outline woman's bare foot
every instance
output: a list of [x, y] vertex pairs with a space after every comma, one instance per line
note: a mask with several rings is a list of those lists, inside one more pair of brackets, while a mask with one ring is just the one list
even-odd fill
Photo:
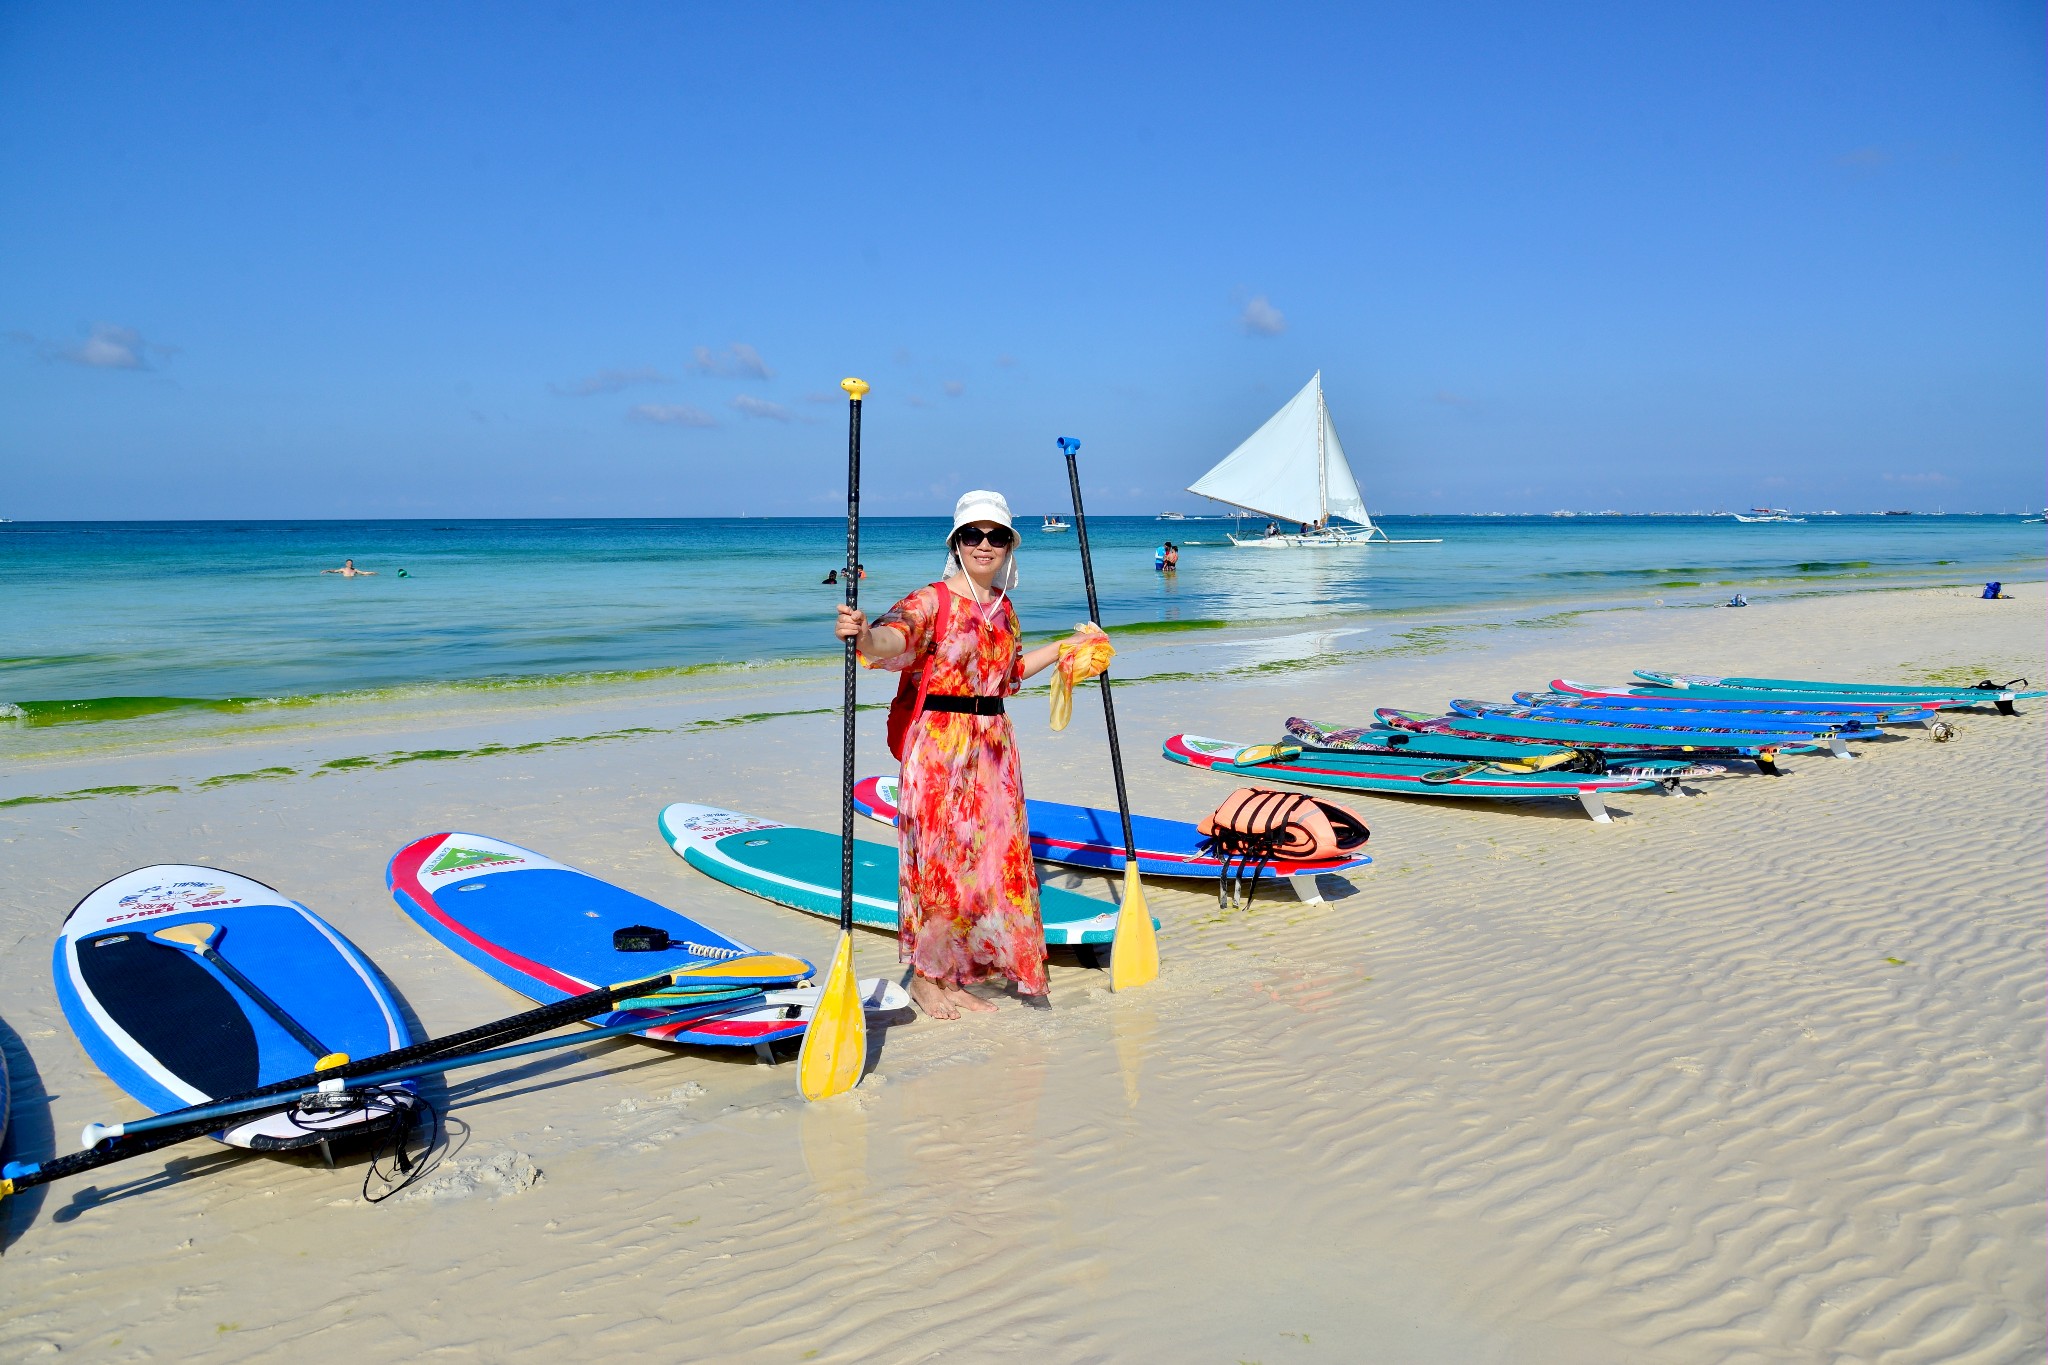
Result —
[[939, 1020], [955, 1020], [960, 1017], [959, 1010], [950, 997], [949, 989], [940, 983], [920, 975], [914, 975], [907, 990], [915, 1004], [929, 1017]]
[[944, 987], [946, 999], [956, 1007], [971, 1012], [995, 1012], [998, 1006], [960, 987], [951, 985]]

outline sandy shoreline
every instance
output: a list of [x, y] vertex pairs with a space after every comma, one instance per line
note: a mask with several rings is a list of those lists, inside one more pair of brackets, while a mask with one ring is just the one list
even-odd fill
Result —
[[[805, 1108], [788, 1068], [616, 1043], [451, 1087], [458, 1148], [425, 1192], [376, 1209], [359, 1202], [360, 1172], [190, 1147], [25, 1196], [7, 1211], [1, 1356], [88, 1352], [92, 1359], [453, 1356], [796, 1361], [986, 1359], [1024, 1348], [1052, 1360], [1802, 1361], [2037, 1360], [2043, 1344], [2043, 722], [2037, 706], [2018, 718], [1965, 714], [1957, 741], [1882, 740], [1856, 762], [1804, 759], [1787, 779], [1715, 778], [1696, 797], [1622, 796], [1606, 828], [1567, 805], [1524, 811], [1362, 798], [1378, 868], [1320, 907], [1277, 896], [1241, 913], [1187, 888], [1156, 888], [1165, 974], [1153, 989], [1114, 999], [1071, 957], [1054, 964], [1054, 1011], [891, 1030], [879, 1070], [849, 1102]], [[668, 800], [703, 800], [819, 827], [835, 821], [837, 757], [828, 678], [732, 679], [687, 700], [391, 718], [345, 731], [134, 754], [54, 754], [9, 774], [0, 798], [122, 784], [178, 790], [0, 808], [0, 926], [14, 944], [0, 989], [17, 1109], [12, 1156], [70, 1150], [82, 1122], [136, 1111], [85, 1059], [51, 997], [47, 945], [66, 909], [101, 880], [150, 861], [233, 867], [311, 904], [370, 953], [432, 1032], [507, 1014], [518, 1002], [412, 927], [382, 889], [384, 860], [420, 833], [462, 827], [525, 843], [765, 945], [823, 959], [831, 927], [710, 883], [660, 844], [653, 815]], [[2040, 583], [1997, 605], [1952, 590], [1846, 594], [1726, 610], [1577, 612], [1554, 625], [1459, 630], [1436, 649], [1373, 643], [1327, 667], [1133, 685], [1117, 698], [1135, 800], [1146, 812], [1193, 819], [1232, 785], [1160, 761], [1156, 743], [1173, 730], [1269, 740], [1289, 713], [1334, 720], [1648, 666], [1849, 678], [2044, 673]], [[1055, 737], [1039, 700], [1017, 708], [1031, 793], [1106, 804], [1112, 790], [1094, 705]], [[471, 755], [323, 769], [335, 756], [439, 751]], [[476, 756], [473, 750], [637, 728], [655, 732]], [[890, 940], [860, 937], [864, 972], [893, 969]], [[879, 714], [863, 727], [863, 772], [883, 765]], [[811, 712], [693, 729], [691, 721], [752, 711]], [[207, 777], [269, 767], [292, 773], [204, 787]]]

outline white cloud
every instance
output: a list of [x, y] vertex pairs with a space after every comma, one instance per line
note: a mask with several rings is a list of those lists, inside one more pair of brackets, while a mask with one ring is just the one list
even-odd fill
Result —
[[1275, 336], [1285, 331], [1287, 323], [1283, 314], [1271, 304], [1267, 296], [1259, 295], [1252, 298], [1245, 306], [1239, 318], [1239, 326], [1248, 334], [1262, 336]]
[[671, 405], [657, 404], [642, 404], [632, 408], [628, 414], [631, 419], [648, 423], [698, 428], [709, 428], [718, 426], [716, 419], [695, 406], [684, 404]]
[[964, 382], [957, 380], [946, 380], [942, 386], [943, 390], [949, 397], [957, 397], [963, 395], [965, 388]]
[[803, 401], [812, 404], [821, 404], [836, 403], [844, 397], [843, 392], [813, 391], [804, 395]]
[[145, 343], [136, 329], [105, 323], [94, 324], [88, 339], [58, 351], [59, 357], [72, 363], [93, 368], [126, 369], [149, 369], [143, 353]]
[[787, 422], [792, 421], [792, 414], [783, 405], [742, 393], [731, 400], [730, 406], [747, 417]]
[[1434, 396], [1435, 401], [1444, 405], [1463, 408], [1474, 406], [1477, 401], [1449, 390], [1439, 390]]
[[996, 360], [996, 364], [1001, 367], [1007, 368], [1012, 367], [1017, 363], [1016, 358], [1012, 354], [1005, 353], [997, 356]]
[[668, 376], [650, 367], [637, 367], [626, 369], [605, 369], [569, 384], [550, 384], [550, 389], [559, 395], [583, 397], [613, 393], [636, 384], [666, 382]]
[[774, 373], [754, 347], [748, 344], [735, 342], [720, 351], [704, 346], [695, 347], [692, 367], [701, 373], [721, 377], [753, 378], [765, 380], [774, 378]]
[[1942, 485], [1956, 482], [1952, 477], [1938, 472], [1923, 472], [1906, 474], [1886, 473], [1881, 475], [1883, 482], [1912, 485]]

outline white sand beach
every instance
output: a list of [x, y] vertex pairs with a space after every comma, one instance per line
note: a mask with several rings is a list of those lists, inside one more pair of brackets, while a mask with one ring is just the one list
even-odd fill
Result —
[[[23, 1194], [5, 1206], [0, 1359], [199, 1360], [1346, 1362], [2019, 1362], [2044, 1352], [2044, 705], [2012, 717], [1965, 711], [1953, 743], [1910, 732], [1860, 746], [1858, 759], [1800, 758], [1781, 780], [1741, 773], [1610, 800], [1615, 822], [1596, 826], [1571, 803], [1521, 809], [1359, 796], [1377, 867], [1305, 905], [1279, 887], [1238, 911], [1187, 885], [1152, 885], [1164, 970], [1154, 986], [1112, 998], [1104, 972], [1055, 956], [1052, 1009], [890, 1027], [875, 1070], [851, 1097], [806, 1107], [789, 1065], [607, 1041], [432, 1090], [449, 1111], [453, 1150], [425, 1182], [379, 1207], [361, 1199], [362, 1163], [256, 1157], [200, 1142]], [[653, 819], [668, 801], [701, 800], [825, 829], [838, 821], [837, 674], [823, 669], [723, 680], [686, 700], [499, 701], [113, 753], [51, 738], [5, 778], [0, 798], [128, 785], [142, 793], [0, 807], [0, 1017], [15, 1085], [14, 1159], [73, 1151], [82, 1123], [140, 1113], [85, 1057], [52, 996], [48, 946], [69, 907], [105, 879], [153, 861], [230, 867], [308, 903], [372, 956], [427, 1031], [443, 1034], [524, 1006], [396, 910], [382, 883], [390, 853], [431, 830], [470, 829], [533, 847], [761, 944], [825, 961], [835, 928], [710, 882], [661, 843]], [[1879, 681], [2048, 675], [2040, 582], [1997, 604], [1957, 589], [1827, 594], [1733, 610], [1600, 610], [1522, 626], [1408, 624], [1326, 667], [1132, 684], [1116, 693], [1134, 804], [1145, 813], [1195, 819], [1237, 784], [1163, 762], [1157, 744], [1174, 730], [1268, 741], [1291, 713], [1332, 721], [1646, 667]], [[1112, 803], [1099, 703], [1082, 696], [1072, 729], [1053, 735], [1040, 696], [1014, 708], [1033, 796]], [[860, 933], [862, 973], [897, 974], [893, 939]], [[863, 715], [863, 773], [885, 767], [880, 712]], [[807, 711], [743, 724], [688, 724], [749, 711]], [[416, 756], [323, 770], [336, 754]]]

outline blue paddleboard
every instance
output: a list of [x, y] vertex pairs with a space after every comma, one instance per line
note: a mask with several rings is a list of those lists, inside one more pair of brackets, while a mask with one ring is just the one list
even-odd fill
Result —
[[[1034, 858], [1049, 863], [1119, 873], [1127, 862], [1120, 816], [1116, 811], [1033, 799], [1026, 802], [1028, 836]], [[1140, 872], [1146, 876], [1218, 881], [1223, 875], [1224, 861], [1204, 846], [1208, 842], [1194, 823], [1133, 814], [1132, 825]], [[1278, 859], [1262, 864], [1262, 876], [1307, 879], [1293, 883], [1305, 899], [1318, 900], [1313, 879], [1317, 873], [1336, 873], [1371, 865], [1372, 858], [1361, 853], [1314, 861]], [[857, 812], [887, 825], [896, 823], [900, 779], [887, 775], [863, 779], [854, 788]]]
[[[252, 879], [214, 868], [159, 864], [127, 873], [90, 893], [67, 916], [54, 947], [53, 970], [58, 1000], [73, 1030], [95, 1063], [128, 1094], [156, 1113], [231, 1097], [275, 1081], [305, 1075], [332, 1053], [360, 1059], [418, 1042], [377, 972], [356, 947], [309, 909]], [[359, 1110], [340, 1114], [284, 1113], [255, 1118], [214, 1135], [229, 1144], [261, 1151], [289, 1150], [386, 1124], [391, 1114]]]
[[[640, 1036], [676, 1043], [713, 1046], [765, 1045], [803, 1034], [818, 992], [798, 983], [812, 974], [806, 961], [762, 952], [664, 906], [524, 848], [484, 836], [460, 832], [428, 835], [399, 850], [387, 869], [387, 882], [399, 906], [439, 941], [505, 985], [535, 1001], [550, 1003], [597, 988], [679, 971], [740, 986], [759, 985], [762, 991], [718, 1013], [645, 1030]], [[616, 931], [642, 926], [666, 933], [668, 948], [631, 952], [615, 945]], [[595, 1017], [588, 1022], [600, 1026], [659, 1016], [660, 1010], [638, 1008]], [[873, 1008], [897, 1008], [896, 1000], [875, 997]]]

